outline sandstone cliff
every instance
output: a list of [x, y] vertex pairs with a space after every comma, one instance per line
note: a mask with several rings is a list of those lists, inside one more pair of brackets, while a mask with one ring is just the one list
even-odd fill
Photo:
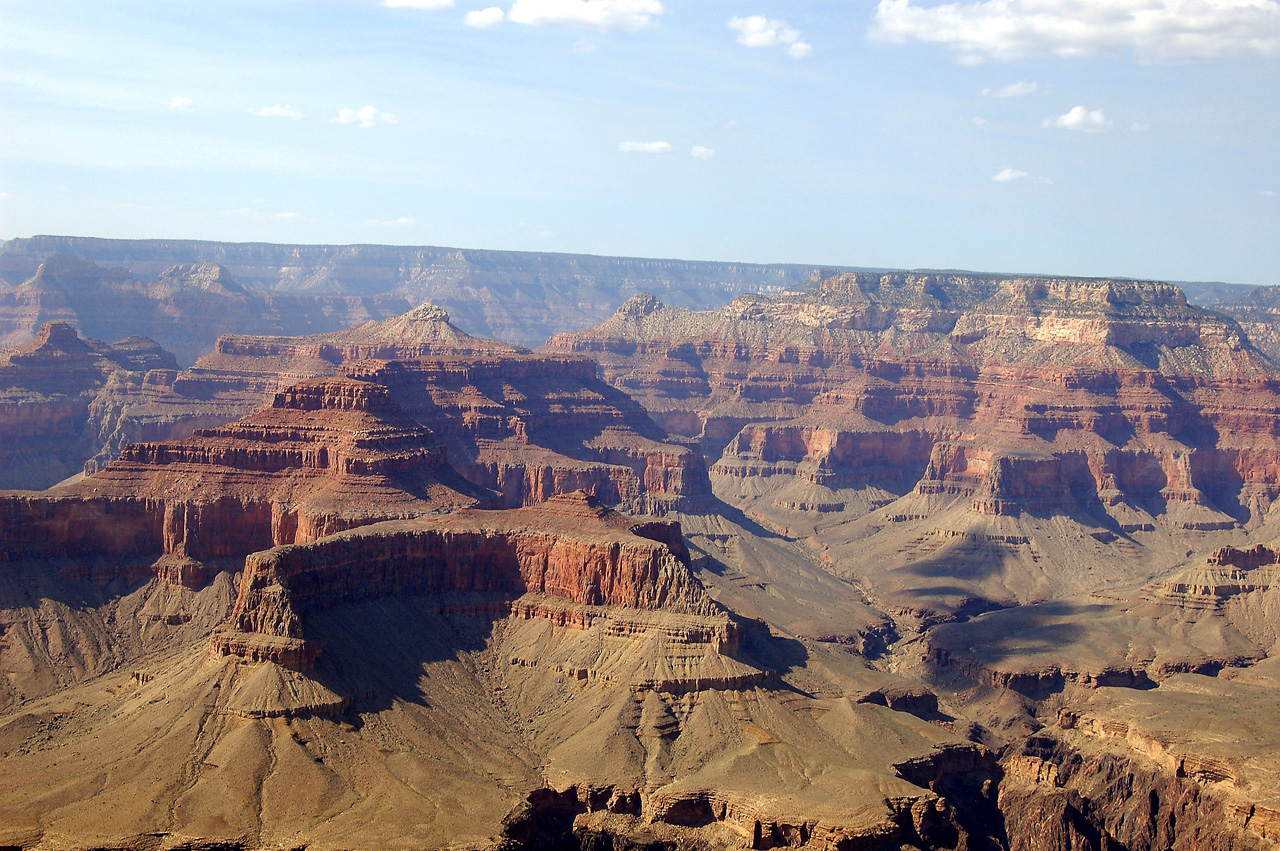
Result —
[[673, 443], [638, 404], [596, 377], [596, 362], [580, 357], [503, 356], [498, 357], [433, 359], [388, 362], [372, 361], [345, 367], [346, 374], [382, 384], [415, 420], [433, 430], [448, 444], [454, 464], [471, 481], [497, 492], [501, 507], [519, 507], [582, 488], [590, 491], [607, 504], [630, 506], [644, 513], [663, 512], [709, 493], [705, 467], [698, 448]]
[[352, 526], [443, 510], [475, 501], [454, 486], [467, 487], [446, 464], [445, 451], [430, 432], [406, 417], [382, 386], [345, 378], [307, 380], [277, 394], [273, 406], [222, 428], [201, 429], [184, 441], [130, 444], [119, 460], [78, 483], [44, 493], [11, 492], [0, 497], [0, 534], [6, 560], [106, 557], [90, 571], [96, 581], [137, 574], [130, 565], [140, 559], [155, 558], [154, 571], [181, 586], [201, 587], [220, 569], [237, 567], [234, 560], [274, 544], [311, 540]]
[[197, 428], [220, 425], [253, 412], [270, 403], [274, 395], [295, 382], [308, 378], [336, 375], [345, 364], [373, 357], [386, 358], [447, 357], [519, 353], [520, 347], [469, 336], [451, 324], [447, 313], [432, 304], [422, 304], [404, 314], [379, 321], [369, 321], [341, 331], [296, 337], [229, 335], [218, 337], [213, 352], [200, 358], [190, 370], [154, 370], [140, 383], [102, 394], [90, 411], [91, 423], [98, 435], [97, 450], [84, 467], [91, 474], [115, 459], [128, 442], [182, 439]]
[[721, 311], [695, 312], [666, 306], [651, 296], [636, 296], [596, 329], [553, 337], [544, 350], [588, 353], [600, 360], [606, 380], [634, 395], [670, 432], [697, 438], [715, 462], [710, 471], [717, 493], [778, 529], [812, 541], [842, 574], [875, 585], [874, 595], [893, 610], [929, 619], [1153, 577], [1174, 566], [1186, 548], [1212, 544], [1212, 534], [1260, 524], [1280, 491], [1274, 411], [1280, 409], [1280, 373], [1229, 318], [1189, 305], [1177, 287], [1152, 282], [947, 275], [858, 273], [830, 277], [815, 288], [770, 298], [745, 295]]

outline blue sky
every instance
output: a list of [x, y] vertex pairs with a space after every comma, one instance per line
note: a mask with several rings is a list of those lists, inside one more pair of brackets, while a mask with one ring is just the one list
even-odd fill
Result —
[[424, 244], [702, 259], [1041, 272], [1280, 284], [1280, 2], [1274, 0], [858, 0], [847, 2], [624, 0], [363, 0], [172, 2], [0, 2], [0, 238], [39, 233], [287, 242]]

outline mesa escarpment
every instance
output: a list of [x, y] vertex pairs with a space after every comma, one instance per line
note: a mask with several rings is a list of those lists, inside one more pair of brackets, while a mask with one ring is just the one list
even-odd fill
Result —
[[[622, 517], [583, 492], [553, 497], [536, 507], [501, 512], [466, 510], [439, 517], [383, 523], [305, 543], [271, 549], [248, 556], [230, 630], [214, 637], [217, 652], [293, 664], [309, 664], [318, 650], [304, 641], [301, 611], [392, 594], [484, 593], [508, 599], [528, 595], [561, 599], [581, 607], [616, 607], [708, 617], [721, 614], [690, 573], [678, 523], [636, 522]], [[718, 636], [717, 647], [727, 651], [736, 645], [736, 626], [722, 618], [702, 630]], [[589, 626], [593, 614], [579, 607], [580, 614], [556, 609], [552, 616], [569, 623], [581, 618]], [[519, 609], [526, 617], [545, 609], [534, 601]]]
[[[1189, 305], [1177, 287], [1151, 282], [864, 273], [833, 276], [809, 290], [767, 299], [746, 295], [720, 311], [701, 313], [667, 307], [650, 296], [637, 296], [595, 329], [552, 338], [545, 350], [590, 353], [600, 360], [607, 380], [634, 395], [671, 432], [696, 437], [716, 461], [709, 471], [718, 493], [774, 526], [811, 539], [838, 566], [878, 584], [876, 595], [893, 609], [922, 614], [1005, 605], [1078, 589], [1152, 577], [1176, 563], [1172, 554], [1207, 544], [1206, 536], [1260, 523], [1280, 490], [1276, 412], [1280, 410], [1280, 373], [1229, 318]], [[1090, 550], [1092, 577], [1071, 564], [1056, 564], [1066, 533]], [[862, 574], [853, 550], [886, 559], [896, 576]], [[989, 564], [989, 568], [947, 570], [948, 561]], [[1069, 516], [1077, 534], [1050, 520]]]
[[77, 473], [95, 448], [95, 409], [108, 398], [128, 388], [140, 387], [153, 372], [176, 367], [174, 356], [146, 338], [132, 337], [111, 345], [81, 338], [72, 326], [62, 321], [45, 321], [33, 341], [0, 350], [0, 435], [0, 487], [45, 488]]
[[[36, 274], [38, 266], [52, 255], [67, 255], [126, 270], [145, 282], [175, 267], [221, 266], [267, 310], [257, 316], [245, 310], [245, 323], [228, 324], [200, 339], [204, 347], [193, 354], [178, 352], [184, 364], [205, 352], [219, 333], [304, 334], [339, 329], [369, 318], [384, 318], [427, 300], [448, 309], [469, 332], [534, 347], [556, 332], [587, 327], [607, 317], [618, 304], [639, 290], [661, 293], [669, 302], [696, 309], [718, 308], [738, 293], [781, 289], [801, 283], [813, 267], [479, 250], [423, 246], [242, 244], [177, 240], [116, 240], [38, 235], [29, 239], [12, 239], [0, 246], [0, 329], [5, 328], [4, 281], [14, 288]], [[104, 299], [95, 304], [103, 321], [138, 322], [131, 307]], [[240, 319], [235, 302], [212, 301], [210, 316]], [[18, 296], [9, 314], [16, 331], [30, 307]], [[94, 327], [90, 333], [115, 339]], [[143, 316], [153, 308], [139, 304]], [[151, 334], [168, 346], [168, 338]]]
[[[304, 381], [278, 394], [271, 407], [226, 426], [200, 430], [182, 442], [129, 444], [122, 456], [99, 473], [70, 486], [43, 493], [10, 493], [3, 496], [3, 536], [6, 559], [63, 559], [105, 555], [126, 570], [129, 562], [154, 557], [157, 574], [181, 585], [200, 587], [230, 560], [274, 544], [311, 540], [351, 526], [445, 509], [476, 501], [448, 482], [467, 488], [445, 464], [445, 452], [429, 431], [408, 419], [381, 386], [342, 377]], [[108, 581], [114, 568], [102, 564], [94, 570], [98, 581]]]
[[99, 437], [97, 454], [85, 464], [86, 472], [94, 472], [116, 458], [126, 442], [182, 439], [196, 428], [220, 425], [251, 413], [270, 403], [274, 395], [299, 380], [338, 374], [345, 364], [371, 358], [461, 357], [520, 353], [520, 347], [469, 336], [451, 324], [447, 313], [428, 302], [398, 316], [379, 321], [369, 321], [341, 331], [295, 337], [279, 336], [220, 335], [212, 352], [200, 358], [192, 368], [179, 372], [158, 370], [148, 373], [141, 385], [104, 397], [92, 413]]
[[503, 508], [537, 503], [555, 495], [585, 488], [608, 505], [626, 504], [643, 513], [663, 512], [710, 493], [704, 463], [698, 448], [673, 443], [638, 404], [596, 377], [596, 362], [582, 357], [508, 355], [479, 358], [458, 358], [387, 362], [371, 361], [346, 367], [344, 373], [382, 384], [416, 421], [432, 429], [447, 443], [458, 470], [474, 483], [497, 492]]

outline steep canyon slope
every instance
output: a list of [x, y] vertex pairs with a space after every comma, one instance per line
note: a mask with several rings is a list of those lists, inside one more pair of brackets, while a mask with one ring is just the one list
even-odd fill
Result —
[[640, 294], [595, 328], [555, 337], [536, 353], [462, 334], [434, 305], [344, 332], [299, 337], [228, 335], [190, 371], [153, 370], [151, 389], [122, 392], [119, 422], [136, 424], [74, 485], [0, 494], [0, 845], [24, 848], [570, 848], [1271, 849], [1280, 841], [1280, 679], [1273, 660], [1280, 641], [1280, 529], [1272, 507], [1280, 488], [1280, 371], [1231, 319], [1189, 305], [1177, 287], [1148, 282], [849, 272], [768, 298], [750, 294], [716, 310], [685, 310]]
[[[705, 589], [677, 521], [620, 515], [584, 492], [529, 496], [532, 506], [493, 510], [466, 507], [485, 497], [450, 467], [447, 448], [394, 401], [392, 388], [372, 381], [328, 376], [281, 390], [269, 409], [178, 442], [134, 444], [101, 472], [61, 489], [3, 494], [3, 706], [0, 710], [0, 843], [24, 848], [175, 847], [267, 848], [552, 847], [571, 841], [696, 846], [810, 844], [831, 847], [998, 847], [994, 754], [952, 729], [859, 697], [892, 679], [845, 649], [823, 650], [827, 664], [809, 670], [802, 645], [725, 609]], [[423, 382], [425, 361], [375, 362], [375, 377], [401, 363], [396, 383]], [[510, 370], [547, 361], [511, 356]], [[950, 801], [973, 798], [963, 813]]]

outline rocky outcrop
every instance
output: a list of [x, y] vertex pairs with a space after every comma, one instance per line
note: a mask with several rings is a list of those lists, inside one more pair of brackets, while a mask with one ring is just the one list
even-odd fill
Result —
[[302, 379], [335, 375], [347, 364], [373, 357], [389, 359], [514, 354], [520, 347], [472, 337], [450, 324], [448, 313], [427, 302], [404, 314], [380, 321], [369, 321], [344, 331], [295, 337], [231, 335], [219, 336], [213, 352], [200, 358], [192, 368], [181, 372], [154, 370], [141, 383], [104, 396], [91, 412], [91, 422], [98, 437], [98, 452], [85, 465], [86, 472], [94, 473], [116, 458], [127, 443], [181, 439], [197, 428], [216, 426], [247, 415], [270, 403], [275, 394]]
[[373, 361], [346, 366], [345, 374], [382, 384], [413, 418], [447, 442], [454, 465], [472, 482], [497, 492], [500, 507], [529, 505], [582, 488], [609, 505], [626, 505], [645, 513], [663, 512], [710, 492], [702, 457], [697, 448], [673, 443], [634, 401], [597, 378], [595, 362], [582, 357], [506, 355], [499, 357], [431, 359], [387, 362]]
[[1279, 370], [1229, 318], [1190, 305], [1176, 286], [1155, 282], [908, 273], [834, 275], [810, 289], [772, 297], [743, 296], [720, 311], [698, 312], [669, 307], [653, 296], [637, 295], [596, 328], [554, 337], [541, 351], [589, 354], [599, 360], [606, 380], [635, 397], [670, 432], [697, 440], [712, 463], [708, 471], [717, 494], [773, 528], [809, 542], [839, 574], [863, 584], [887, 609], [927, 621], [1126, 582], [1139, 584], [1176, 566], [1185, 553], [1260, 523], [1280, 493]]
[[44, 494], [10, 494], [1, 496], [4, 547], [8, 558], [60, 558], [93, 554], [111, 557], [124, 571], [130, 560], [154, 558], [157, 574], [176, 583], [199, 588], [216, 572], [248, 554], [278, 544], [312, 540], [354, 526], [435, 511], [475, 501], [446, 483], [454, 476], [445, 461], [445, 451], [428, 430], [409, 420], [380, 385], [340, 378], [306, 380], [278, 394], [272, 407], [226, 426], [199, 430], [188, 440], [168, 443], [139, 443], [128, 446], [120, 460], [75, 485]]
[[148, 339], [132, 337], [111, 345], [81, 338], [71, 325], [60, 320], [44, 322], [34, 340], [0, 351], [0, 454], [0, 487], [46, 488], [81, 471], [85, 459], [94, 454], [97, 437], [96, 409], [115, 394], [141, 386], [150, 374], [177, 366], [173, 356]]
[[[646, 521], [635, 523], [610, 510], [584, 492], [552, 497], [537, 507], [507, 511], [462, 511], [443, 517], [385, 523], [332, 536], [311, 543], [277, 547], [248, 557], [230, 629], [213, 638], [216, 652], [293, 664], [310, 662], [317, 651], [303, 643], [302, 612], [368, 598], [400, 594], [439, 594], [447, 592], [487, 592], [510, 598], [536, 593], [590, 607], [621, 607], [708, 616], [719, 612], [689, 571], [678, 525]], [[732, 644], [733, 627], [727, 620], [719, 626], [722, 645]], [[267, 643], [255, 643], [255, 636], [265, 636]]]

